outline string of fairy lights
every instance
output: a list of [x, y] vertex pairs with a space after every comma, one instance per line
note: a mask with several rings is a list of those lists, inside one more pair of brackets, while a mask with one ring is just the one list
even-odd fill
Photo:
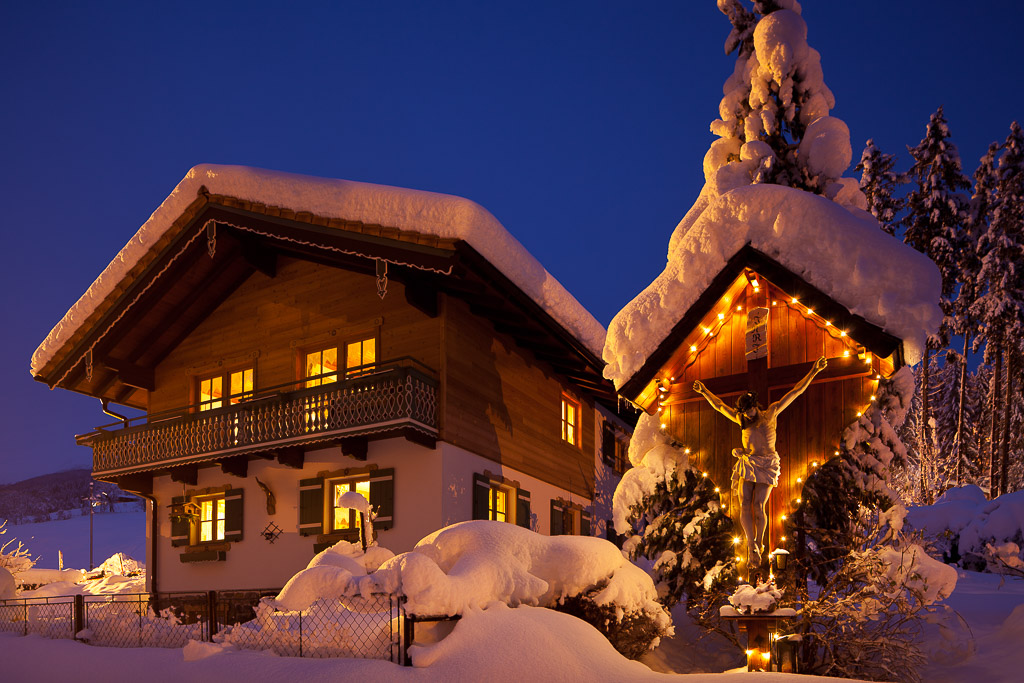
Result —
[[[870, 366], [873, 362], [873, 355], [862, 347], [849, 348], [850, 341], [846, 330], [838, 328], [835, 324], [816, 313], [812, 307], [801, 304], [797, 296], [771, 297], [771, 307], [782, 305], [798, 313], [824, 331], [833, 339], [841, 340], [844, 346], [842, 357], [849, 359], [855, 352], [859, 360]], [[682, 366], [681, 375], [697, 361], [701, 354], [709, 348], [725, 326], [729, 324], [734, 316], [742, 315], [744, 308], [742, 304], [733, 305], [726, 297], [722, 309], [712, 312], [701, 324], [700, 338], [689, 345], [689, 354]], [[672, 376], [664, 378], [656, 378], [656, 413], [659, 419], [661, 431], [668, 430], [672, 417], [672, 405], [667, 402], [677, 378]], [[790, 489], [798, 494], [789, 501], [788, 512], [782, 512], [777, 519], [784, 531], [784, 524], [791, 514], [795, 514], [803, 503], [803, 487], [809, 470], [805, 469], [790, 474]], [[868, 403], [856, 411], [856, 418], [861, 418], [868, 409], [877, 402], [877, 387], [882, 377], [879, 371], [871, 377], [872, 389]], [[834, 447], [832, 455], [826, 458], [812, 460], [809, 468], [812, 473], [825, 462], [840, 455], [840, 450]], [[755, 295], [760, 293], [761, 286], [756, 274], [748, 273], [747, 279]], [[719, 503], [723, 510], [728, 510], [728, 505], [723, 499], [721, 487], [716, 484], [714, 491], [719, 497]], [[682, 444], [683, 452], [688, 455], [694, 452], [692, 445]], [[786, 544], [787, 538], [783, 532], [778, 538], [779, 543]], [[741, 538], [733, 536], [732, 543], [739, 546]], [[742, 564], [744, 560], [738, 553], [736, 559], [738, 564]], [[710, 476], [709, 471], [701, 471], [703, 479]], [[696, 455], [700, 456], [700, 449], [696, 448]]]

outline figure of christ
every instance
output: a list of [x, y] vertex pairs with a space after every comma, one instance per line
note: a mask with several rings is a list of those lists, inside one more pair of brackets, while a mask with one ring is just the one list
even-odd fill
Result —
[[777, 485], [780, 472], [780, 459], [776, 450], [777, 416], [808, 388], [814, 377], [826, 367], [828, 361], [822, 356], [815, 363], [810, 372], [779, 400], [764, 408], [758, 404], [756, 392], [748, 391], [738, 398], [734, 408], [727, 405], [699, 381], [694, 382], [693, 389], [707, 400], [713, 408], [741, 427], [742, 447], [731, 451], [737, 461], [732, 472], [732, 488], [739, 491], [741, 500], [740, 521], [746, 538], [749, 566], [756, 567], [761, 564], [764, 548], [763, 539], [767, 524], [765, 507], [772, 490]]

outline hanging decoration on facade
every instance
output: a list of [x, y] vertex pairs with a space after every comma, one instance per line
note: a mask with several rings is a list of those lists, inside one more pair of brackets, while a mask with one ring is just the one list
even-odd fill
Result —
[[769, 309], [765, 307], [760, 307], [749, 310], [747, 318], [745, 342], [745, 354], [748, 361], [765, 357], [768, 352], [768, 323]]
[[214, 258], [216, 250], [216, 224], [212, 219], [206, 223], [207, 243], [210, 259]]
[[282, 530], [272, 520], [260, 534], [271, 544], [273, 544], [281, 534]]
[[93, 352], [91, 348], [86, 352], [85, 363], [85, 374], [87, 382], [91, 382], [93, 375]]
[[388, 280], [387, 274], [388, 270], [387, 261], [386, 261], [377, 257], [376, 262], [377, 288], [378, 296], [382, 299], [386, 296]]
[[276, 512], [276, 496], [268, 486], [256, 476], [255, 481], [264, 493], [266, 497], [266, 510], [268, 515], [274, 515]]

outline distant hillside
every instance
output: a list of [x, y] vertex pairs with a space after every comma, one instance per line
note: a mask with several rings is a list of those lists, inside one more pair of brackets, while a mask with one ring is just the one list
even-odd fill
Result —
[[[92, 480], [90, 470], [82, 468], [39, 476], [14, 483], [0, 485], [0, 520], [7, 519], [13, 524], [44, 521], [51, 519], [66, 519], [89, 509], [84, 500], [89, 495], [89, 484]], [[124, 509], [124, 502], [137, 501], [141, 510], [142, 500], [111, 483], [95, 481], [93, 492], [100, 501], [96, 510], [112, 511], [115, 504], [121, 502], [119, 509]]]

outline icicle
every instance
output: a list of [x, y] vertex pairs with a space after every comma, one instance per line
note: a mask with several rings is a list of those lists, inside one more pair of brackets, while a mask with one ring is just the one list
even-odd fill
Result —
[[207, 235], [208, 252], [211, 259], [214, 258], [216, 249], [216, 223], [212, 220], [208, 220], [205, 226]]
[[387, 261], [378, 258], [376, 260], [377, 290], [378, 296], [382, 299], [386, 296], [388, 280], [387, 275]]

